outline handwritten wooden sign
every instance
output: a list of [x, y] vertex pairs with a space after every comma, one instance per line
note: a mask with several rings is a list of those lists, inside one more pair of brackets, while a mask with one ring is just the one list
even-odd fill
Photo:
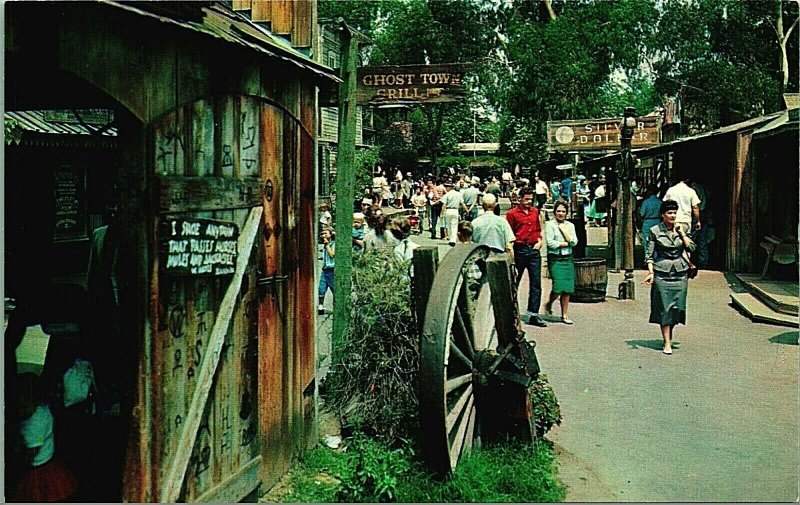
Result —
[[238, 250], [239, 229], [235, 223], [218, 220], [182, 217], [173, 219], [165, 219], [160, 222], [161, 268], [164, 273], [185, 276], [218, 276], [234, 274]]
[[357, 104], [369, 104], [435, 103], [452, 102], [462, 99], [465, 94], [464, 75], [473, 64], [467, 63], [459, 64], [443, 64], [363, 67], [358, 68]]
[[[548, 151], [556, 151], [619, 150], [621, 139], [619, 126], [623, 118], [604, 118], [562, 121], [547, 121]], [[637, 123], [632, 140], [632, 148], [638, 148], [651, 146], [660, 144], [661, 116], [643, 116], [636, 118]]]

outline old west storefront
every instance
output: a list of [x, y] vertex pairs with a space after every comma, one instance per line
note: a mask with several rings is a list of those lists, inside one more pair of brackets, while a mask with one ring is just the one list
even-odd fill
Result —
[[[760, 272], [767, 254], [757, 245], [767, 233], [784, 238], [796, 238], [797, 222], [797, 141], [792, 136], [796, 130], [796, 119], [789, 121], [790, 112], [784, 111], [751, 119], [700, 134], [632, 151], [642, 162], [636, 173], [643, 176], [644, 184], [655, 183], [664, 195], [668, 187], [676, 183], [677, 174], [686, 173], [707, 189], [716, 238], [709, 244], [710, 268], [735, 272]], [[603, 166], [608, 174], [616, 166], [619, 155], [613, 154], [579, 163], [579, 169], [589, 171]], [[767, 128], [784, 115], [788, 119], [772, 129]], [[795, 110], [790, 116], [797, 118]]]
[[[223, 3], [11, 3], [6, 7], [6, 109], [10, 111], [100, 109], [113, 111], [117, 147], [101, 159], [77, 150], [72, 158], [59, 150], [18, 152], [13, 175], [7, 173], [6, 192], [50, 185], [62, 161], [73, 159], [83, 175], [71, 178], [85, 191], [85, 222], [70, 242], [58, 242], [35, 227], [54, 230], [53, 215], [32, 210], [38, 205], [52, 209], [54, 196], [49, 190], [36, 193], [36, 198], [19, 198], [17, 215], [35, 214], [5, 246], [7, 257], [19, 260], [5, 265], [22, 279], [7, 296], [36, 300], [36, 314], [52, 303], [30, 294], [59, 285], [80, 292], [88, 261], [89, 239], [108, 197], [118, 197], [119, 344], [129, 357], [131, 402], [120, 407], [127, 428], [106, 444], [125, 446], [117, 473], [98, 467], [94, 478], [114, 480], [119, 498], [129, 501], [238, 501], [260, 485], [269, 486], [286, 470], [292, 458], [314, 441], [314, 198], [314, 165], [317, 87], [336, 78], [295, 49], [311, 47], [316, 4], [309, 1], [234, 3], [234, 7], [269, 23], [272, 34]], [[88, 310], [87, 315], [75, 314], [75, 321], [103, 317]], [[73, 259], [60, 261], [66, 248]], [[79, 325], [75, 339], [81, 340], [84, 328]]]

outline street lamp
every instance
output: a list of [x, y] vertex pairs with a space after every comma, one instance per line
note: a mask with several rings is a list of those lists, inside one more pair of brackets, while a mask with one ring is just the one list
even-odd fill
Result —
[[623, 115], [623, 119], [620, 125], [621, 137], [621, 164], [619, 176], [622, 180], [630, 180], [633, 166], [633, 161], [631, 157], [631, 145], [636, 125], [636, 111], [635, 107], [625, 107]]
[[617, 223], [616, 228], [621, 238], [618, 242], [621, 246], [621, 266], [625, 271], [624, 279], [619, 288], [619, 299], [635, 299], [635, 288], [633, 280], [634, 254], [633, 221], [633, 196], [631, 192], [631, 181], [633, 174], [634, 161], [631, 152], [631, 145], [637, 123], [635, 107], [625, 107], [622, 120], [620, 124], [620, 139], [621, 143], [619, 168], [618, 172], [617, 213]]

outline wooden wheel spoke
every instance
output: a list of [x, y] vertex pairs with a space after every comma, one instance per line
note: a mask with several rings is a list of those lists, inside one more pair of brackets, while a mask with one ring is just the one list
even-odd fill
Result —
[[447, 380], [445, 387], [445, 392], [448, 393], [467, 383], [469, 383], [472, 379], [472, 375], [473, 374], [469, 373], [464, 375]]
[[457, 357], [461, 361], [470, 369], [472, 369], [472, 362], [458, 347], [455, 342], [451, 340], [450, 343], [450, 349], [451, 353]]
[[495, 339], [497, 332], [496, 328], [493, 327], [488, 340], [487, 343], [487, 349], [493, 349], [492, 347], [492, 343]]
[[470, 384], [461, 395], [451, 411], [447, 415], [445, 424], [446, 426], [446, 431], [449, 435], [460, 415], [464, 410], [465, 405], [469, 402], [471, 407], [473, 397], [472, 390], [472, 385]]
[[450, 454], [451, 468], [455, 468], [458, 459], [465, 445], [466, 436], [472, 417], [474, 397], [471, 394], [465, 410], [466, 412], [462, 417], [462, 421], [459, 426], [452, 445], [450, 449]]
[[475, 427], [476, 423], [476, 408], [474, 404], [470, 410], [468, 419], [467, 424], [467, 430], [465, 436], [464, 442], [464, 446], [462, 450], [462, 454], [465, 454], [471, 451], [473, 444]]
[[475, 353], [473, 343], [474, 331], [470, 331], [465, 322], [462, 314], [460, 306], [456, 306], [455, 315], [455, 320], [457, 323], [465, 344], [467, 356], [471, 359], [474, 359]]

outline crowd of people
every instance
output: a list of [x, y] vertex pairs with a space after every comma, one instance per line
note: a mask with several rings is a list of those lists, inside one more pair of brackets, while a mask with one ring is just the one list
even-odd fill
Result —
[[[452, 247], [458, 242], [472, 242], [487, 245], [493, 252], [510, 254], [515, 266], [518, 285], [526, 273], [530, 279], [525, 318], [530, 325], [546, 327], [539, 310], [552, 316], [554, 303], [559, 301], [561, 322], [570, 326], [569, 301], [575, 290], [574, 248], [579, 244], [573, 220], [582, 214], [574, 211], [581, 205], [586, 226], [604, 226], [610, 205], [605, 178], [602, 174], [557, 177], [548, 182], [537, 174], [531, 180], [505, 172], [499, 177], [480, 178], [451, 172], [445, 176], [414, 179], [412, 174], [396, 170], [393, 183], [388, 183], [384, 172], [377, 174], [360, 203], [360, 211], [353, 215], [352, 245], [355, 255], [371, 249], [391, 250], [397, 259], [410, 260], [417, 244], [409, 240], [410, 234], [429, 230], [431, 239], [447, 241]], [[707, 190], [684, 175], [679, 182], [668, 189], [662, 199], [655, 185], [644, 186], [640, 177], [630, 185], [637, 205], [636, 213], [648, 271], [645, 283], [652, 286], [650, 323], [659, 324], [666, 354], [672, 354], [671, 344], [674, 326], [684, 323], [689, 274], [697, 269], [689, 256], [695, 249], [698, 266], [705, 267], [708, 261], [708, 242], [714, 237]], [[320, 313], [324, 313], [323, 300], [328, 289], [333, 290], [334, 238], [328, 208], [320, 207], [320, 223], [323, 229], [323, 274], [320, 284]], [[551, 292], [542, 305], [541, 252], [546, 244], [547, 266], [552, 283]], [[500, 215], [499, 200], [502, 196], [509, 199], [512, 207], [504, 217]], [[409, 210], [390, 218], [385, 213], [386, 208]], [[550, 219], [546, 219], [542, 211], [549, 202], [552, 206]]]

